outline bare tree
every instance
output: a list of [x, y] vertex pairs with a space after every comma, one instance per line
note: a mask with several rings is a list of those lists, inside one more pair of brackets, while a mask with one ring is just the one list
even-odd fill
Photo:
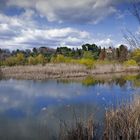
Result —
[[140, 1], [138, 0], [133, 0], [132, 7], [132, 14], [135, 16], [139, 23], [140, 25]]
[[[131, 49], [138, 48], [140, 48], [140, 33], [137, 33], [137, 34], [130, 31], [131, 30], [126, 29], [123, 33], [123, 35], [126, 40], [130, 46]], [[134, 17], [136, 17], [136, 18], [140, 25], [140, 1], [138, 0], [131, 0], [131, 8], [129, 10]]]

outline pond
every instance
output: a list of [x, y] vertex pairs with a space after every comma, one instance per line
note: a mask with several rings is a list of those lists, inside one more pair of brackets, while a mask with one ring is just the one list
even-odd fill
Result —
[[126, 75], [124, 76], [113, 76], [96, 78], [89, 76], [85, 78], [70, 80], [60, 79], [62, 80], [48, 80], [44, 81], [24, 80], [4, 79], [0, 81], [0, 139], [3, 140], [50, 140], [57, 139], [59, 134], [60, 128], [60, 122], [64, 121], [70, 124], [73, 123], [74, 119], [81, 118], [79, 119], [86, 120], [91, 114], [95, 119], [96, 121], [102, 124], [104, 117], [105, 110], [111, 107], [116, 107], [122, 104], [126, 104], [132, 101], [134, 97], [140, 95], [140, 75]]

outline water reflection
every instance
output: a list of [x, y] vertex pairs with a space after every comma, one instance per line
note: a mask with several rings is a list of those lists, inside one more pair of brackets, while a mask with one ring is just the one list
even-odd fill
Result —
[[101, 76], [102, 77], [98, 76], [100, 77], [96, 76], [89, 76], [84, 78], [78, 79], [80, 80], [74, 79], [70, 79], [72, 80], [66, 79], [57, 80], [58, 82], [59, 84], [59, 82], [62, 83], [60, 82], [67, 84], [74, 82], [81, 83], [86, 86], [92, 86], [98, 84], [107, 84], [111, 86], [111, 85], [115, 84], [120, 86], [121, 87], [125, 86], [126, 85], [128, 81], [132, 83], [134, 87], [140, 87], [140, 75], [138, 74], [131, 74], [127, 75], [116, 75], [118, 76], [113, 75], [109, 76], [110, 77], [104, 75], [103, 77]]
[[129, 102], [133, 97], [135, 95], [140, 93], [140, 87], [139, 89], [140, 81], [140, 76], [136, 75], [124, 75], [126, 76], [112, 77], [103, 77], [105, 78], [97, 77], [92, 77], [88, 76], [87, 78], [72, 80], [71, 81], [65, 80], [51, 80], [47, 81], [19, 80], [1, 80], [0, 83], [0, 139], [5, 140], [16, 140], [14, 139], [23, 140], [29, 139], [34, 140], [44, 140], [48, 139], [50, 140], [58, 137], [59, 130], [60, 126], [60, 121], [63, 120], [67, 121], [68, 123], [72, 123], [75, 118], [80, 118], [84, 120], [92, 114], [96, 119], [97, 122], [103, 120], [104, 116], [105, 109], [111, 106], [117, 106], [121, 102]]

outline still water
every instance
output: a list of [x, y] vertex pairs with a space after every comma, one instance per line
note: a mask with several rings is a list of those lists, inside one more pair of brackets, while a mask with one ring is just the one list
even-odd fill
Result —
[[42, 81], [24, 80], [4, 79], [0, 81], [0, 140], [50, 140], [57, 139], [59, 134], [60, 126], [60, 122], [64, 121], [71, 124], [75, 118], [79, 118], [85, 121], [90, 115], [94, 116], [96, 121], [102, 123], [104, 119], [105, 110], [111, 107], [118, 107], [121, 103], [126, 104], [132, 101], [134, 97], [140, 95], [140, 75], [128, 75], [124, 76], [105, 78], [96, 79], [93, 77], [89, 77], [78, 80], [50, 80]]

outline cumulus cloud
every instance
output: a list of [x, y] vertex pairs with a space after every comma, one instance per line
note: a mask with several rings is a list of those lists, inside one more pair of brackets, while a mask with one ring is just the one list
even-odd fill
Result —
[[[59, 46], [78, 47], [85, 43], [95, 43], [102, 46], [112, 46], [115, 42], [109, 37], [100, 38], [100, 42], [96, 35], [94, 35], [94, 31], [92, 32], [88, 30], [74, 27], [72, 23], [79, 23], [77, 24], [86, 23], [92, 23], [96, 24], [102, 20], [106, 17], [118, 11], [115, 7], [118, 1], [107, 0], [101, 1], [103, 0], [83, 0], [79, 1], [71, 0], [72, 1], [60, 0], [57, 1], [53, 0], [6, 0], [5, 2], [9, 9], [10, 7], [15, 6], [22, 9], [22, 12], [11, 16], [4, 13], [0, 12], [0, 48], [19, 49], [31, 48], [35, 47], [46, 46], [55, 48]], [[57, 22], [62, 23], [68, 22], [70, 24], [67, 26], [62, 26]], [[41, 19], [45, 19], [45, 23], [41, 23]], [[47, 24], [53, 21], [53, 24]]]
[[99, 41], [97, 41], [97, 44], [103, 47], [114, 46], [114, 41], [112, 39], [108, 38], [104, 39]]
[[39, 15], [45, 16], [48, 20], [49, 21], [68, 22], [92, 23], [97, 23], [109, 15], [110, 15], [116, 12], [117, 10], [114, 5], [118, 2], [117, 1], [107, 0], [82, 0], [78, 1], [72, 0], [69, 1], [65, 0], [25, 0], [9, 0], [7, 3], [7, 5], [12, 6], [16, 6], [24, 8], [32, 8], [36, 10], [41, 14]]
[[17, 48], [21, 49], [28, 48], [38, 47], [43, 45], [51, 47], [57, 47], [64, 44], [71, 47], [78, 46], [82, 44], [82, 43], [90, 38], [90, 34], [88, 32], [80, 30], [70, 27], [57, 28], [49, 27], [40, 28], [33, 19], [34, 15], [34, 11], [30, 10], [27, 10], [19, 16], [10, 17], [3, 14], [0, 14], [0, 28], [0, 47], [3, 48], [17, 49]]

